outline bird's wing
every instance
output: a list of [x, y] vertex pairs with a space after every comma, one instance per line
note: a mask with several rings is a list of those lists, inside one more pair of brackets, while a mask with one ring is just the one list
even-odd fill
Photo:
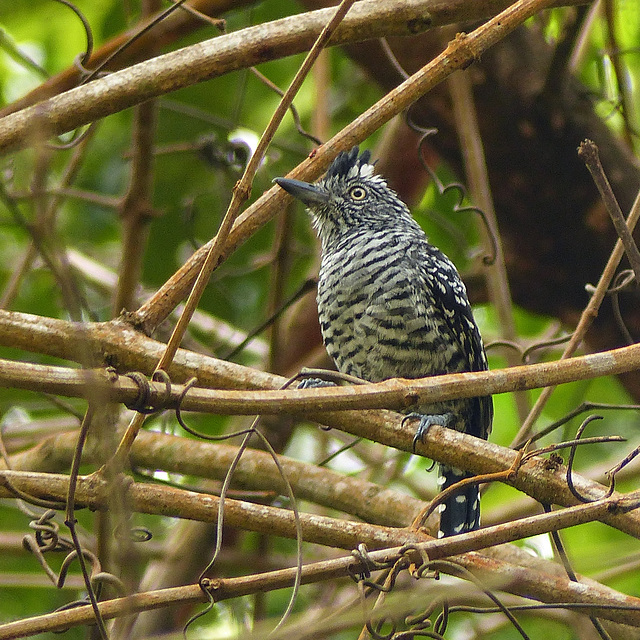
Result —
[[[415, 243], [408, 249], [407, 256], [414, 264], [414, 271], [421, 274], [422, 282], [416, 283], [416, 296], [422, 300], [422, 305], [432, 305], [441, 320], [446, 326], [451, 339], [455, 341], [459, 352], [465, 355], [466, 361], [465, 371], [482, 371], [489, 368], [482, 339], [473, 315], [464, 285], [453, 263], [436, 247], [425, 242], [419, 244]], [[493, 404], [491, 396], [476, 398], [477, 404], [474, 412], [478, 416], [471, 434], [487, 439], [491, 430], [493, 415]]]
[[[421, 264], [427, 287], [434, 297], [436, 308], [441, 309], [443, 317], [461, 352], [467, 355], [468, 371], [483, 371], [488, 369], [488, 364], [481, 335], [475, 321], [465, 288], [454, 265], [441, 251], [429, 245], [420, 252], [423, 257]], [[486, 439], [491, 431], [493, 416], [493, 402], [491, 396], [476, 398], [477, 405], [475, 409], [477, 419], [469, 432], [473, 435]], [[414, 251], [412, 259], [420, 259]]]

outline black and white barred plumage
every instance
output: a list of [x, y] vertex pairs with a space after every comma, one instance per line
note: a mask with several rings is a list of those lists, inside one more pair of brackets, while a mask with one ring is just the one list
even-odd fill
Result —
[[[455, 267], [443, 253], [429, 243], [423, 231], [411, 216], [406, 206], [374, 170], [368, 150], [359, 155], [358, 146], [338, 155], [323, 178], [314, 184], [280, 178], [275, 182], [307, 205], [322, 243], [322, 258], [317, 296], [321, 328], [325, 346], [340, 371], [374, 382], [394, 377], [416, 378], [455, 372], [487, 370], [487, 361], [482, 341], [463, 284]], [[432, 424], [437, 423], [485, 439], [490, 433], [493, 414], [492, 399], [488, 397], [456, 400], [418, 407], [421, 418], [418, 437]], [[449, 499], [441, 512], [440, 535], [451, 535], [475, 529], [479, 526], [479, 504], [477, 487], [470, 487]], [[460, 470], [440, 466], [439, 483], [443, 489], [468, 476]]]

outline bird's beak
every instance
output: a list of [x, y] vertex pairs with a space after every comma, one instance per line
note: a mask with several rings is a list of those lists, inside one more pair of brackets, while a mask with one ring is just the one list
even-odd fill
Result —
[[313, 184], [293, 179], [285, 178], [275, 178], [273, 181], [290, 194], [304, 203], [309, 206], [316, 204], [326, 204], [329, 199], [329, 194], [323, 189]]

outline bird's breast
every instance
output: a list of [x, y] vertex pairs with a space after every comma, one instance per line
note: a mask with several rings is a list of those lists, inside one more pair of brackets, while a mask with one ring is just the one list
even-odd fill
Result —
[[355, 243], [323, 254], [318, 290], [319, 319], [324, 342], [329, 354], [335, 361], [339, 370], [372, 381], [378, 381], [392, 377], [407, 377], [412, 378], [438, 374], [464, 369], [464, 363], [457, 357], [455, 345], [445, 339], [444, 320], [429, 301], [429, 291], [424, 290], [424, 284], [418, 272], [413, 273], [401, 251], [389, 251], [389, 238], [373, 238], [366, 244]]

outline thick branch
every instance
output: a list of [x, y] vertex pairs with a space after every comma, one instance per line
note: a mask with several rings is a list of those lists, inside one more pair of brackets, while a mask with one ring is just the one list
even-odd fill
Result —
[[[116, 321], [101, 323], [80, 324], [36, 315], [0, 310], [0, 345], [77, 362], [85, 362], [87, 353], [94, 354], [95, 366], [111, 366], [121, 372], [138, 371], [151, 375], [164, 349], [164, 344], [135, 331], [128, 323]], [[196, 375], [201, 385], [220, 388], [279, 388], [285, 380], [281, 377], [186, 350], [180, 348], [169, 370], [172, 380], [183, 382]]]
[[[419, 499], [359, 478], [339, 473], [330, 469], [279, 455], [278, 462], [297, 499], [304, 500], [352, 515], [366, 522], [392, 527], [409, 526], [425, 504]], [[130, 458], [131, 466], [137, 469], [151, 469], [215, 480], [223, 481], [238, 452], [238, 447], [226, 444], [206, 442], [141, 430], [132, 448]], [[10, 469], [17, 471], [63, 472], [69, 469], [76, 446], [77, 434], [70, 431], [45, 440], [34, 448], [10, 456]], [[232, 488], [254, 491], [275, 492], [285, 496], [287, 492], [283, 479], [270, 454], [250, 448], [244, 451], [234, 470]], [[89, 439], [83, 453], [83, 463], [100, 462], [99, 441]], [[0, 459], [0, 469], [5, 467]]]
[[[514, 584], [532, 586], [539, 592], [551, 597], [545, 601], [558, 602], [576, 602], [593, 605], [619, 607], [619, 610], [590, 608], [584, 612], [606, 619], [619, 620], [626, 624], [633, 623], [634, 608], [638, 608], [637, 599], [619, 593], [605, 587], [592, 588], [586, 593], [584, 583], [571, 582], [565, 577], [541, 573], [516, 565], [487, 558], [477, 576], [487, 579], [490, 585], [494, 585], [495, 571], [511, 576]], [[207, 601], [199, 585], [187, 585], [137, 594], [99, 603], [103, 618], [109, 619], [133, 613], [171, 606], [190, 604]], [[216, 602], [251, 594], [289, 587], [293, 584], [295, 569], [285, 569], [246, 577], [213, 580], [209, 586]], [[50, 632], [90, 623], [93, 619], [93, 613], [89, 605], [14, 622], [0, 627], [0, 638], [5, 639], [22, 637], [40, 632]], [[302, 566], [302, 583], [306, 584], [348, 576], [350, 570], [355, 573], [365, 569], [355, 558], [349, 556]], [[398, 548], [370, 554], [379, 562], [391, 562], [398, 557]], [[632, 616], [627, 618], [627, 611], [631, 612]], [[438, 592], [442, 594], [443, 586]]]
[[[145, 401], [149, 406], [230, 415], [265, 415], [286, 414], [305, 415], [309, 412], [379, 409], [407, 410], [419, 405], [428, 405], [443, 401], [533, 389], [628, 372], [640, 368], [640, 343], [602, 353], [583, 355], [568, 359], [487, 371], [460, 373], [414, 379], [394, 378], [377, 383], [329, 387], [319, 389], [231, 390], [193, 387], [185, 394], [185, 386], [150, 381], [145, 384]], [[0, 386], [27, 389], [72, 397], [89, 397], [98, 387], [112, 401], [132, 405], [137, 401], [141, 392], [139, 384], [129, 377], [117, 375], [103, 369], [81, 370], [5, 360], [0, 360]], [[204, 357], [214, 368], [219, 362], [222, 369], [226, 362]], [[247, 370], [246, 380], [252, 377]], [[278, 387], [287, 381], [282, 378]], [[245, 368], [237, 366], [240, 372]]]
[[[66, 92], [3, 118], [0, 122], [0, 151], [10, 151], [34, 142], [32, 132], [44, 130], [49, 135], [65, 132], [164, 94], [211, 79], [232, 71], [305, 51], [310, 47], [335, 11], [330, 8], [290, 17], [245, 29], [198, 43], [137, 64]], [[399, 5], [393, 0], [366, 0], [357, 4], [336, 33], [331, 44], [358, 41], [389, 35], [411, 35], [429, 28], [431, 21], [428, 11], [431, 0], [409, 0]]]
[[[433, 459], [480, 474], [503, 472], [511, 469], [516, 461], [517, 453], [510, 449], [498, 446], [458, 432], [434, 425], [418, 448], [418, 452]], [[361, 411], [346, 413], [326, 413], [316, 417], [326, 423], [358, 436], [369, 438], [386, 445], [406, 451], [412, 451], [414, 431], [413, 426], [403, 424], [402, 416], [384, 411]], [[562, 465], [551, 466], [548, 460], [535, 457], [522, 464], [508, 483], [545, 504], [575, 505], [579, 503], [566, 485], [566, 468]], [[166, 457], [160, 467], [166, 466], [167, 470], [178, 470], [205, 477], [216, 475], [206, 466], [212, 454], [211, 449], [219, 445], [183, 438], [178, 444], [180, 464], [174, 467]], [[636, 510], [628, 512], [607, 510], [599, 515], [602, 522], [640, 539], [640, 512]], [[576, 490], [587, 499], [600, 500], [607, 492], [603, 486], [574, 473], [572, 477]], [[148, 454], [141, 457], [147, 466], [153, 460], [160, 462], [159, 458]], [[615, 499], [623, 499], [620, 494], [614, 493]], [[171, 441], [166, 441], [166, 446], [171, 447]], [[264, 489], [263, 485], [255, 488]]]

